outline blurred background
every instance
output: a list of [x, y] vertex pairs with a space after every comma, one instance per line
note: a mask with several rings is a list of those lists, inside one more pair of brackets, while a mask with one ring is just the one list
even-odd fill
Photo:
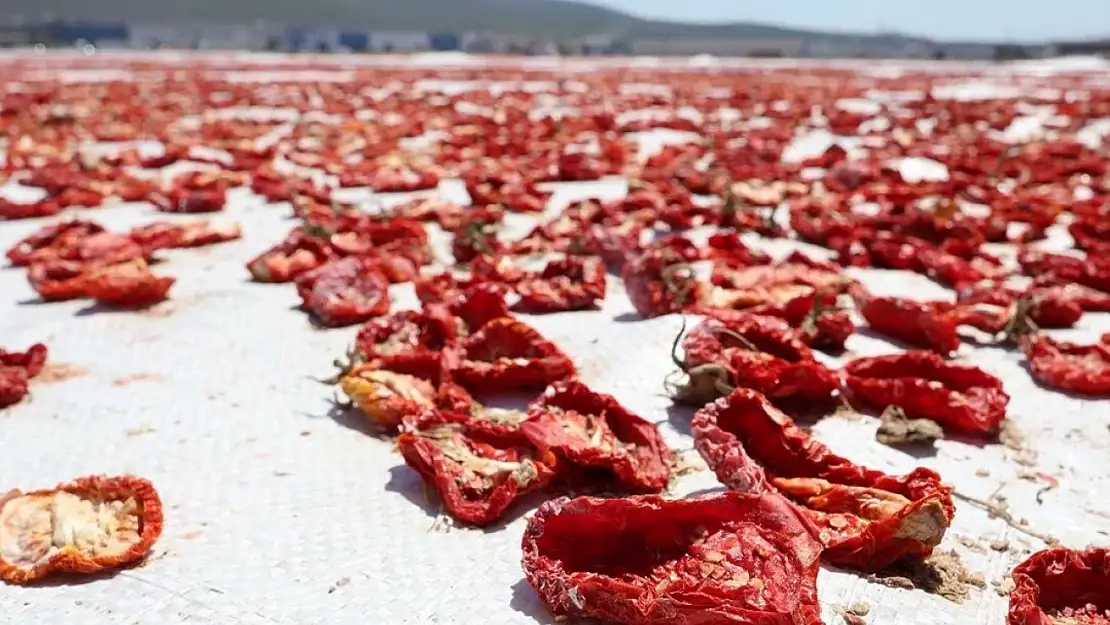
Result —
[[1110, 15], [1110, 1], [1039, 0], [895, 2], [858, 0], [848, 3], [802, 0], [755, 3], [718, 0], [598, 0], [592, 3], [555, 0], [182, 0], [167, 2], [146, 0], [5, 0], [0, 18], [0, 46], [97, 49], [215, 49], [330, 52], [397, 53], [425, 51], [546, 55], [611, 55], [852, 58], [985, 59], [1002, 60], [1110, 52]]

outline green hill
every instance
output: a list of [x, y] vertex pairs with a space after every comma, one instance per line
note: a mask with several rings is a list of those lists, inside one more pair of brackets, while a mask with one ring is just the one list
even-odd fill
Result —
[[625, 13], [586, 3], [566, 0], [131, 0], [6, 0], [0, 23], [21, 20], [25, 23], [51, 19], [171, 24], [175, 21], [218, 24], [267, 22], [292, 25], [313, 25], [351, 30], [416, 30], [438, 32], [488, 31], [503, 34], [550, 39], [572, 39], [593, 35], [605, 35], [634, 38], [701, 38], [806, 36], [831, 39], [860, 36], [825, 33], [748, 23], [694, 24], [641, 19]]

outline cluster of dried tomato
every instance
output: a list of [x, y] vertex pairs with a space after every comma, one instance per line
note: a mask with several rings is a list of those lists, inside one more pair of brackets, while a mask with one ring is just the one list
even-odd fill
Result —
[[[460, 522], [485, 526], [498, 520], [519, 496], [553, 485], [559, 490], [575, 489], [657, 492], [666, 487], [674, 461], [656, 426], [621, 406], [614, 397], [595, 392], [575, 378], [576, 370], [568, 355], [526, 323], [512, 316], [501, 291], [488, 284], [475, 284], [448, 302], [427, 303], [421, 311], [400, 311], [366, 322], [359, 330], [350, 362], [336, 379], [341, 389], [368, 419], [388, 431], [399, 433], [397, 445], [406, 462], [437, 492], [447, 513]], [[476, 398], [510, 392], [535, 392], [547, 388], [522, 411], [501, 409], [486, 405]]]
[[176, 279], [155, 275], [148, 266], [157, 250], [196, 247], [237, 239], [242, 235], [238, 227], [213, 225], [207, 222], [156, 222], [136, 227], [125, 234], [111, 233], [97, 223], [86, 220], [67, 220], [43, 227], [14, 244], [5, 254], [12, 265], [27, 268], [28, 280], [35, 291], [43, 301], [60, 301], [89, 298], [99, 303], [124, 308], [143, 308], [165, 300]]
[[[7, 153], [0, 177], [43, 191], [42, 200], [0, 200], [0, 219], [45, 218], [72, 207], [143, 201], [168, 214], [223, 211], [232, 189], [244, 186], [270, 203], [287, 203], [299, 225], [246, 265], [258, 282], [291, 282], [315, 319], [325, 326], [360, 325], [351, 362], [337, 383], [369, 419], [394, 433], [405, 461], [436, 490], [450, 515], [468, 524], [489, 525], [525, 492], [600, 489], [656, 493], [668, 482], [672, 460], [655, 426], [575, 378], [575, 367], [565, 352], [511, 312], [539, 313], [594, 308], [606, 297], [606, 270], [620, 272], [633, 307], [643, 318], [686, 311], [706, 317], [683, 341], [686, 383], [677, 394], [701, 408], [694, 420], [695, 445], [732, 493], [674, 502], [652, 496], [548, 501], [530, 521], [523, 544], [527, 578], [553, 612], [630, 623], [817, 623], [817, 560], [865, 571], [930, 553], [952, 520], [951, 490], [926, 468], [895, 478], [834, 455], [779, 411], [782, 406], [830, 404], [842, 391], [859, 404], [895, 408], [962, 434], [993, 435], [999, 430], [1009, 400], [999, 380], [975, 367], [943, 360], [961, 347], [960, 328], [972, 327], [1018, 343], [1036, 380], [1047, 386], [1090, 396], [1110, 393], [1108, 341], [1084, 346], [1055, 340], [1039, 329], [1073, 327], [1088, 312], [1110, 312], [1110, 181], [1104, 155], [1075, 138], [1083, 123], [1110, 115], [1110, 99], [1098, 90], [1076, 99], [1070, 88], [1037, 98], [1062, 116], [1053, 136], [1014, 146], [983, 130], [1003, 131], [1020, 113], [1009, 98], [969, 102], [932, 97], [946, 75], [909, 72], [893, 80], [834, 68], [727, 72], [583, 71], [542, 95], [525, 88], [423, 95], [428, 69], [353, 69], [348, 82], [258, 86], [209, 69], [112, 58], [114, 69], [140, 71], [151, 80], [84, 83], [50, 78], [0, 96], [0, 132]], [[55, 490], [0, 498], [0, 578], [25, 583], [53, 571], [92, 572], [134, 561], [147, 551], [161, 529], [160, 503], [145, 481], [90, 478]], [[122, 306], [144, 306], [164, 299], [174, 279], [155, 276], [147, 264], [158, 249], [195, 246], [238, 238], [238, 230], [163, 221], [116, 235], [89, 221], [67, 221], [43, 228], [7, 252], [45, 301], [87, 297]], [[1016, 570], [1011, 625], [1061, 618], [1095, 623], [1107, 620], [1105, 553], [1039, 553]], [[552, 182], [586, 181], [619, 174], [630, 179], [626, 198], [578, 200], [513, 241], [504, 235], [506, 214], [546, 215]], [[951, 302], [874, 296], [848, 276], [847, 266], [915, 271], [957, 292]], [[856, 328], [840, 295], [848, 294], [871, 330], [925, 351], [854, 360], [837, 373], [819, 362], [812, 349], [838, 351]], [[462, 179], [467, 203], [424, 197], [369, 214], [338, 199], [337, 189], [367, 188], [377, 193], [432, 191], [449, 178]], [[0, 402], [21, 397], [46, 355], [37, 345], [24, 354], [0, 352]], [[838, 145], [805, 159], [783, 159], [798, 131], [819, 127], [840, 136], [861, 135], [868, 151], [859, 159]], [[834, 263], [796, 253], [777, 261], [750, 242], [791, 237], [828, 248]], [[696, 133], [702, 138], [641, 155], [628, 134], [662, 128]], [[875, 89], [922, 91], [920, 100], [891, 99], [864, 114], [837, 105]], [[520, 83], [520, 68], [438, 69], [438, 78]], [[90, 510], [117, 523], [91, 554], [74, 527]], [[929, 158], [948, 168], [944, 181], [910, 181], [892, 161]], [[433, 258], [427, 225], [447, 232], [456, 267], [427, 276]], [[497, 410], [481, 400], [492, 392], [545, 390], [522, 411]], [[94, 158], [80, 148], [91, 142], [129, 143], [143, 138], [162, 143], [159, 155], [125, 149]], [[1081, 254], [1046, 253], [1034, 247], [1059, 221]], [[230, 119], [223, 114], [256, 106], [300, 112], [296, 121]], [[391, 312], [390, 284], [413, 282], [423, 308]], [[996, 242], [1024, 245], [1013, 268], [988, 246]], [[576, 115], [539, 114], [555, 97]], [[662, 92], [626, 88], [635, 82], [664, 83]], [[555, 254], [539, 269], [519, 257]], [[379, 84], [397, 85], [401, 95], [375, 95]], [[202, 168], [168, 176], [166, 166]], [[412, 149], [414, 140], [435, 136], [428, 147]], [[196, 125], [179, 122], [202, 110]]]
[[906, 476], [894, 477], [860, 466], [837, 455], [809, 435], [756, 391], [741, 388], [701, 409], [694, 417], [692, 428], [696, 448], [723, 484], [736, 491], [756, 494], [779, 493], [793, 501], [819, 529], [818, 537], [825, 546], [822, 558], [835, 566], [864, 571], [877, 571], [905, 557], [925, 557], [941, 542], [955, 512], [950, 489], [935, 472], [920, 467]]

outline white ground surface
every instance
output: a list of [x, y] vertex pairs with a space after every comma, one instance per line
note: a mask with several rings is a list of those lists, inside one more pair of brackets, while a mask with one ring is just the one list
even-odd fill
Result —
[[[110, 578], [30, 588], [0, 586], [0, 623], [447, 623], [468, 625], [553, 623], [521, 575], [519, 543], [530, 506], [516, 508], [509, 522], [489, 530], [431, 531], [435, 513], [416, 474], [405, 467], [389, 442], [369, 437], [357, 420], [329, 417], [328, 390], [307, 377], [329, 374], [329, 364], [352, 340], [355, 328], [322, 332], [311, 327], [291, 286], [252, 284], [242, 264], [288, 231], [287, 207], [268, 205], [247, 191], [238, 191], [223, 218], [243, 223], [243, 240], [204, 249], [166, 252], [156, 271], [179, 277], [170, 301], [143, 313], [98, 312], [85, 302], [38, 304], [21, 269], [0, 269], [0, 344], [11, 349], [46, 341], [53, 363], [66, 365], [74, 375], [65, 381], [35, 383], [32, 398], [0, 414], [0, 489], [49, 487], [81, 475], [131, 473], [153, 479], [166, 505], [166, 528], [148, 563]], [[936, 469], [962, 492], [984, 499], [997, 491], [1006, 497], [1015, 515], [1073, 547], [1109, 543], [1110, 403], [1080, 400], [1040, 389], [1029, 379], [1016, 352], [965, 345], [960, 356], [1001, 377], [1011, 398], [1010, 419], [1026, 435], [1027, 451], [942, 441], [935, 456], [916, 458], [874, 442], [875, 419], [827, 418], [815, 427], [816, 435], [844, 455], [875, 468], [900, 474], [919, 464]], [[602, 310], [528, 318], [575, 359], [584, 380], [652, 420], [658, 420], [673, 448], [689, 449], [688, 410], [672, 409], [660, 385], [671, 369], [667, 349], [681, 322], [676, 316], [638, 322], [618, 280], [614, 280]], [[818, 586], [827, 623], [841, 622], [835, 608], [863, 601], [872, 607], [866, 622], [877, 624], [1003, 624], [1007, 601], [993, 589], [1015, 564], [1043, 544], [961, 502], [946, 541], [987, 584], [962, 605], [923, 592], [886, 588], [849, 573], [823, 569]], [[950, 293], [917, 274], [868, 270], [858, 274], [875, 290], [923, 298], [950, 297]], [[84, 212], [116, 230], [165, 217], [142, 204]], [[898, 348], [863, 331], [849, 339], [849, 356], [894, 352]], [[1077, 329], [1059, 335], [1089, 341], [1110, 328], [1110, 315], [1087, 314]], [[0, 250], [45, 223], [38, 220], [0, 224]], [[712, 474], [704, 470], [681, 479], [678, 495], [719, 487]], [[595, 192], [596, 184], [561, 185], [552, 207]], [[395, 287], [395, 307], [416, 305], [410, 285]], [[1035, 495], [1046, 484], [1037, 471], [1060, 481], [1038, 504]], [[604, 193], [622, 193], [623, 183], [604, 182]], [[790, 244], [772, 241], [766, 248], [784, 252]], [[1067, 234], [1057, 233], [1052, 244], [1067, 244]]]

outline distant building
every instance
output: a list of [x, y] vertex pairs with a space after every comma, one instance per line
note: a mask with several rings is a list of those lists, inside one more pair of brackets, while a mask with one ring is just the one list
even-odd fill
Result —
[[592, 36], [588, 36], [567, 44], [567, 46], [574, 54], [591, 55], [600, 55], [609, 54], [613, 48], [615, 43], [615, 38], [607, 35], [596, 35]]
[[502, 52], [506, 49], [506, 43], [499, 37], [495, 35], [487, 33], [466, 32], [461, 36], [461, 49], [466, 52], [477, 54], [486, 54]]
[[144, 49], [172, 48], [183, 49], [220, 49], [253, 50], [280, 49], [284, 46], [277, 45], [284, 39], [284, 34], [280, 29], [262, 24], [251, 25], [195, 22], [175, 22], [171, 24], [134, 24], [130, 26], [128, 40], [130, 47]]
[[68, 22], [58, 21], [43, 25], [54, 43], [65, 45], [72, 45], [82, 42], [96, 44], [100, 42], [117, 41], [128, 41], [130, 37], [130, 30], [128, 24], [121, 22]]
[[[285, 38], [286, 43], [285, 48], [290, 51], [323, 52], [340, 50], [342, 33], [335, 30], [312, 27], [297, 26], [286, 29]], [[367, 45], [364, 49], [369, 49], [369, 40]]]
[[370, 50], [369, 34], [364, 32], [357, 32], [345, 31], [338, 34], [338, 44], [343, 49], [354, 52], [364, 52]]
[[439, 51], [456, 51], [462, 49], [462, 37], [457, 33], [432, 33], [429, 37], [429, 46], [432, 50]]
[[431, 43], [428, 32], [412, 31], [374, 31], [369, 32], [369, 39], [370, 49], [376, 52], [412, 52], [430, 49]]

